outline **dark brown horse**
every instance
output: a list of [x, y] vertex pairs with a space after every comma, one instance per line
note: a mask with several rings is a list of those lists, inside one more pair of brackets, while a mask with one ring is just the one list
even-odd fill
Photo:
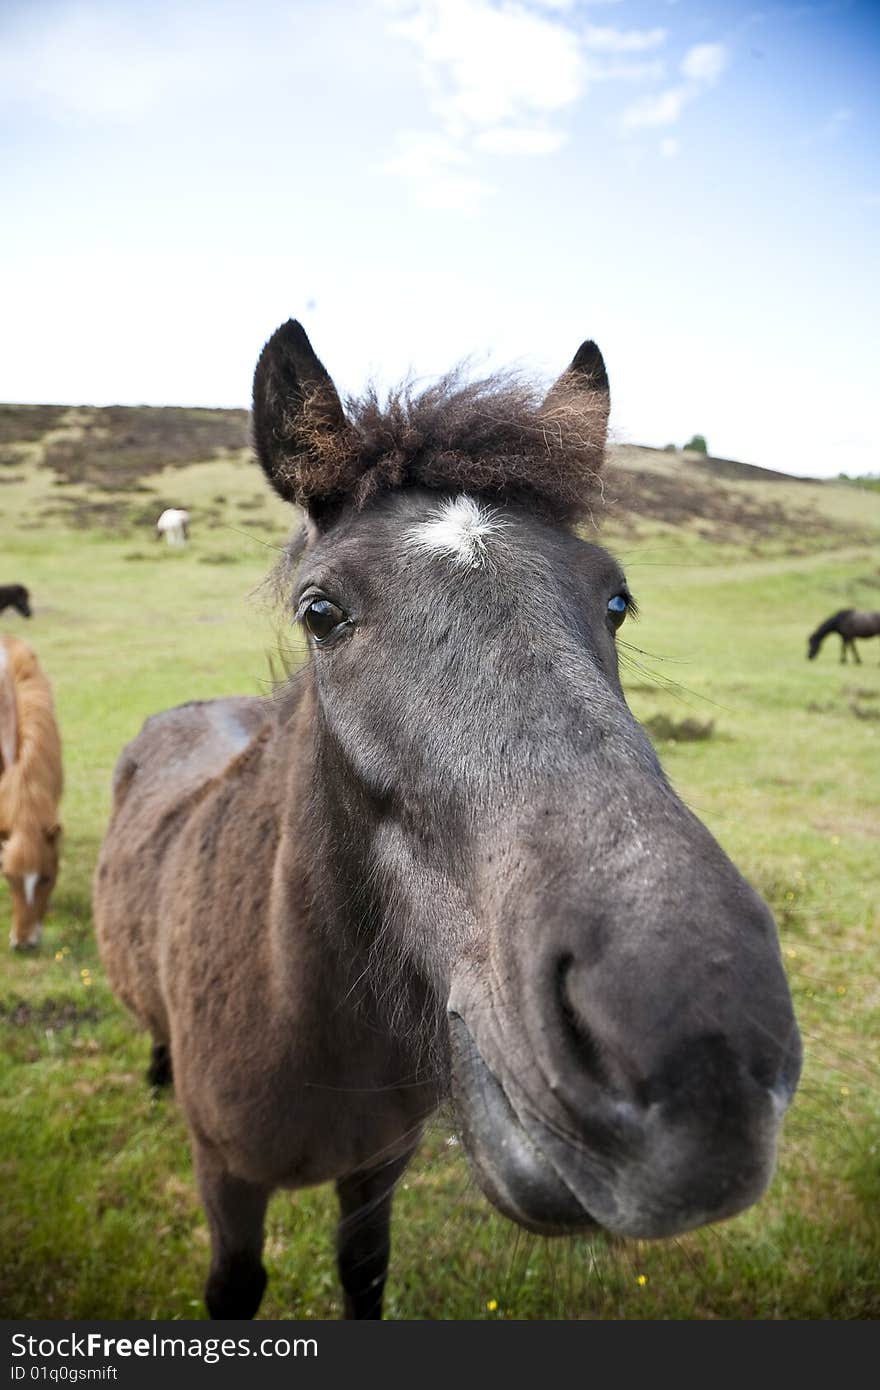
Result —
[[779, 1127], [800, 1075], [800, 1041], [771, 912], [671, 788], [619, 685], [615, 633], [635, 605], [618, 562], [573, 529], [595, 497], [608, 417], [608, 382], [599, 349], [586, 342], [546, 399], [507, 379], [468, 384], [453, 376], [420, 395], [342, 403], [299, 324], [287, 322], [265, 346], [254, 379], [253, 426], [258, 457], [273, 486], [307, 513], [281, 577], [285, 605], [307, 635], [310, 659], [279, 696], [194, 703], [154, 716], [123, 753], [115, 772], [113, 812], [95, 875], [95, 925], [110, 982], [154, 1038], [153, 1080], [173, 1078], [188, 1125], [213, 1248], [205, 1299], [212, 1317], [253, 1316], [264, 1292], [263, 1220], [272, 1189], [335, 1181], [339, 1198], [338, 1263], [348, 1317], [381, 1316], [393, 1191], [436, 1104], [450, 1096], [475, 1176], [491, 1202], [515, 1222], [546, 1235], [603, 1228], [627, 1237], [666, 1237], [737, 1213], [760, 1198], [773, 1172]]
[[835, 613], [819, 626], [808, 638], [808, 659], [812, 660], [816, 657], [825, 637], [831, 633], [837, 633], [841, 638], [841, 650], [840, 661], [845, 664], [848, 650], [852, 652], [855, 662], [862, 664], [854, 639], [862, 639], [880, 635], [880, 612], [866, 612], [846, 608]]
[[7, 608], [12, 608], [25, 618], [30, 618], [32, 614], [29, 592], [24, 585], [16, 583], [8, 585], [0, 585], [0, 614]]

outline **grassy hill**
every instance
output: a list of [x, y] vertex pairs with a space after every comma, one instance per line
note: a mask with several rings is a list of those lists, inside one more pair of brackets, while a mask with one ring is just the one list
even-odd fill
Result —
[[[880, 608], [880, 495], [842, 482], [810, 482], [726, 461], [622, 446], [615, 449], [588, 535], [604, 541], [623, 561], [642, 614], [619, 634], [621, 671], [628, 702], [653, 737], [676, 788], [774, 908], [806, 1049], [804, 1079], [786, 1123], [778, 1173], [760, 1206], [728, 1223], [666, 1243], [539, 1239], [517, 1231], [490, 1210], [470, 1179], [449, 1117], [439, 1118], [398, 1194], [388, 1313], [400, 1318], [875, 1318], [880, 1315], [880, 906], [877, 889], [880, 761], [880, 640], [862, 643], [863, 665], [839, 665], [836, 638], [807, 663], [806, 634], [837, 607]], [[89, 883], [109, 810], [111, 768], [147, 715], [183, 700], [266, 690], [278, 652], [295, 663], [303, 645], [262, 584], [293, 521], [248, 453], [245, 412], [0, 406], [0, 583], [25, 582], [33, 594], [34, 619], [3, 613], [0, 627], [31, 642], [53, 682], [66, 757], [62, 871], [40, 953], [0, 955], [0, 1309], [5, 1317], [200, 1317], [208, 1233], [192, 1180], [184, 1127], [170, 1097], [156, 1103], [142, 1083], [148, 1045], [108, 989], [94, 948]], [[274, 1197], [268, 1218], [265, 1317], [333, 1317], [340, 1307], [332, 1256], [333, 1193], [319, 1190]], [[186, 505], [193, 515], [192, 544], [178, 553], [154, 540], [154, 519], [169, 505]], [[0, 878], [0, 922], [9, 916], [8, 892]]]
[[601, 514], [596, 520], [604, 532], [636, 540], [668, 536], [691, 547], [707, 541], [715, 553], [735, 550], [749, 554], [807, 555], [816, 551], [877, 544], [880, 510], [848, 483], [801, 478], [734, 461], [681, 452], [676, 454], [632, 445], [611, 449]]
[[[0, 487], [7, 505], [32, 505], [37, 520], [78, 527], [134, 528], [149, 526], [165, 505], [187, 505], [198, 529], [234, 524], [238, 512], [260, 513], [250, 520], [264, 527], [272, 515], [266, 490], [251, 465], [246, 410], [30, 405], [0, 405]], [[632, 542], [669, 536], [697, 547], [702, 540], [716, 548], [796, 555], [823, 549], [875, 543], [880, 529], [880, 515], [861, 491], [844, 482], [803, 479], [726, 459], [626, 445], [611, 448], [603, 495], [596, 508], [595, 521], [606, 535]], [[246, 497], [227, 498], [249, 469], [255, 484]]]

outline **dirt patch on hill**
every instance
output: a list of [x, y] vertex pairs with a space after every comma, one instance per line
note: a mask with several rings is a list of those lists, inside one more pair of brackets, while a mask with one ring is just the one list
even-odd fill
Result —
[[128, 522], [130, 509], [127, 502], [121, 499], [109, 500], [95, 500], [78, 496], [73, 497], [60, 495], [52, 505], [42, 508], [39, 514], [40, 521], [58, 519], [64, 526], [79, 530], [102, 528], [118, 530]]
[[29, 443], [40, 439], [50, 430], [56, 427], [65, 414], [68, 408], [63, 406], [43, 405], [20, 405], [0, 404], [0, 445], [8, 445], [14, 443]]
[[[876, 543], [876, 532], [832, 518], [811, 505], [792, 505], [765, 493], [762, 486], [751, 492], [727, 485], [709, 469], [711, 461], [698, 469], [684, 463], [678, 472], [663, 473], [631, 461], [624, 466], [611, 460], [605, 482], [603, 520], [625, 532], [636, 532], [640, 521], [659, 521], [671, 527], [693, 526], [704, 538], [719, 542], [780, 539], [807, 543], [819, 539], [845, 544]], [[776, 475], [784, 482], [798, 481], [784, 475]], [[768, 470], [754, 470], [764, 475]], [[740, 465], [743, 472], [749, 467]]]
[[145, 476], [167, 467], [181, 467], [245, 449], [249, 442], [249, 413], [245, 410], [218, 410], [178, 407], [36, 407], [0, 405], [0, 445], [7, 447], [0, 457], [9, 463], [21, 461], [21, 444], [37, 445], [37, 461], [53, 470], [62, 484], [81, 483], [105, 491], [131, 490]]

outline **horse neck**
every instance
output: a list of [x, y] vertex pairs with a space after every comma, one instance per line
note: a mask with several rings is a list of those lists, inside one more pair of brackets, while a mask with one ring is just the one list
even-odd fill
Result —
[[311, 954], [310, 942], [319, 942], [323, 973], [337, 967], [347, 973], [346, 960], [358, 948], [351, 925], [358, 912], [358, 886], [366, 870], [354, 838], [341, 833], [331, 787], [322, 767], [322, 750], [316, 734], [316, 700], [313, 682], [307, 669], [296, 675], [297, 689], [281, 698], [296, 701], [292, 712], [282, 709], [275, 739], [270, 777], [286, 789], [280, 812], [282, 827], [273, 874], [275, 900], [271, 923], [272, 953], [277, 966], [285, 975], [299, 967], [289, 965], [304, 953]]
[[14, 763], [17, 755], [18, 735], [17, 703], [10, 662], [5, 644], [0, 640], [0, 775]]
[[843, 610], [836, 613], [830, 617], [813, 632], [810, 640], [819, 643], [830, 633], [839, 630], [838, 624], [847, 610]]
[[420, 972], [418, 964], [396, 946], [393, 896], [382, 891], [370, 853], [377, 807], [350, 772], [332, 738], [321, 728], [314, 687], [308, 686], [284, 737], [289, 738], [287, 762], [295, 789], [288, 806], [288, 821], [280, 849], [279, 880], [292, 908], [275, 916], [273, 952], [278, 968], [292, 976], [288, 934], [291, 922], [317, 946], [322, 984], [333, 996], [332, 1010], [339, 1030], [367, 1028], [369, 1046], [372, 1051], [386, 1049], [389, 1069], [444, 1089], [447, 1066], [441, 1037], [446, 1005]]

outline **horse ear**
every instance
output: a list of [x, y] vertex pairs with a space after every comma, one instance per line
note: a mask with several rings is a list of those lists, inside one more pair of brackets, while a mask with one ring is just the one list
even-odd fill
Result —
[[602, 354], [594, 341], [586, 340], [580, 346], [567, 371], [568, 375], [579, 379], [594, 391], [609, 392], [609, 384], [607, 372]]
[[608, 375], [601, 352], [594, 341], [586, 340], [580, 346], [570, 364], [551, 388], [544, 402], [543, 412], [548, 413], [566, 405], [579, 408], [582, 402], [588, 405], [590, 413], [601, 430], [603, 444], [610, 410], [610, 395]]
[[346, 423], [339, 396], [328, 373], [314, 352], [304, 330], [297, 320], [289, 320], [271, 336], [262, 351], [254, 375], [252, 421], [254, 444], [258, 458], [270, 483], [285, 500], [302, 503], [304, 499], [300, 476], [315, 452], [316, 439], [321, 435], [330, 436], [342, 430]]

